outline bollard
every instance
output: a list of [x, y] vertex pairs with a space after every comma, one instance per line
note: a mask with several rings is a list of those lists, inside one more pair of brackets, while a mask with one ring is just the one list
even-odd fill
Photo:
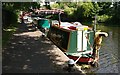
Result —
[[71, 58], [68, 62], [68, 72], [70, 72], [74, 70], [73, 68], [75, 64], [75, 61], [72, 59]]

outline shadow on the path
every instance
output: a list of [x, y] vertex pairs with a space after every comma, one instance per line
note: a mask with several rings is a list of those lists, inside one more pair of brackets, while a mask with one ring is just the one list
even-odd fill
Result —
[[[3, 51], [3, 72], [14, 72], [18, 73], [21, 72], [41, 72], [43, 70], [45, 72], [50, 71], [51, 73], [52, 69], [52, 68], [50, 64], [52, 62], [49, 59], [49, 52], [48, 54], [47, 50], [51, 50], [52, 48], [52, 46], [50, 44], [40, 40], [36, 38], [32, 38], [25, 36], [21, 36], [23, 37], [14, 37], [14, 38], [18, 38], [14, 40], [13, 38], [12, 42], [9, 44], [8, 44], [7, 48], [4, 48]], [[46, 68], [46, 67], [48, 67], [48, 71]], [[51, 68], [49, 71], [49, 67]], [[45, 70], [44, 68], [45, 67]]]

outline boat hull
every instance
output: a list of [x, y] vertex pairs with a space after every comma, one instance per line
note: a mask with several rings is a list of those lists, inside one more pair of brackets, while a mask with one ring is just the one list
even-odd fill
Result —
[[[93, 58], [87, 57], [81, 57], [78, 61], [78, 63], [90, 63], [94, 61]], [[66, 55], [71, 59], [76, 60], [80, 57], [76, 56]]]

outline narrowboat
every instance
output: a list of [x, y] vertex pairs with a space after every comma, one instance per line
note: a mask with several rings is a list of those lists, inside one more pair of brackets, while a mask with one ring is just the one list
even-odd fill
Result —
[[49, 30], [48, 35], [47, 35], [49, 39], [63, 51], [70, 59], [77, 60], [79, 57], [80, 59], [79, 58], [78, 62], [87, 63], [93, 62], [92, 54], [93, 50], [94, 38], [94, 33], [93, 29], [87, 26], [80, 24], [82, 23], [76, 22], [72, 23], [66, 22], [61, 22], [61, 25], [59, 25], [59, 22], [55, 21], [54, 20]]
[[[38, 21], [38, 28], [43, 30], [42, 32], [57, 46], [61, 49], [61, 51], [71, 59], [73, 59], [75, 62], [86, 63], [90, 64], [94, 62], [95, 66], [97, 62], [98, 65], [99, 53], [99, 51], [97, 50], [100, 50], [95, 48], [100, 47], [99, 45], [98, 47], [98, 44], [100, 45], [102, 41], [102, 36], [106, 35], [107, 37], [107, 33], [101, 32], [102, 33], [97, 33], [96, 30], [95, 25], [93, 28], [83, 25], [79, 22], [61, 22], [60, 17], [61, 12], [64, 12], [62, 11], [56, 12], [56, 9], [55, 11], [51, 10], [45, 10], [43, 11], [42, 9], [42, 14], [44, 11], [44, 13], [46, 12], [50, 14], [51, 13], [57, 13], [59, 16], [59, 20], [54, 20], [42, 19], [44, 18], [36, 20]], [[96, 38], [97, 37], [99, 41], [97, 45], [97, 42], [95, 40]]]

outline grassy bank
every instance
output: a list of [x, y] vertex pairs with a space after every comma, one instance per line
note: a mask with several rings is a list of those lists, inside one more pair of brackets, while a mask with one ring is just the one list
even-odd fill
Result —
[[17, 24], [10, 26], [6, 28], [3, 28], [2, 31], [2, 46], [5, 46], [11, 37], [14, 32], [15, 32], [17, 28]]

